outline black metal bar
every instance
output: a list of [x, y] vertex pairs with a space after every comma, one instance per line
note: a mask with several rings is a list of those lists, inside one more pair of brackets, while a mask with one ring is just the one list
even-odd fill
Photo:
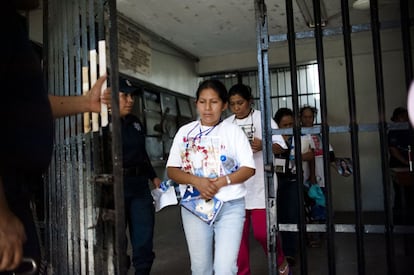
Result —
[[325, 186], [327, 198], [326, 208], [327, 212], [326, 218], [327, 232], [328, 237], [327, 240], [327, 246], [328, 266], [329, 274], [334, 275], [336, 274], [335, 254], [335, 241], [334, 220], [332, 198], [332, 191], [331, 180], [329, 165], [330, 161], [329, 156], [329, 126], [327, 120], [327, 107], [326, 92], [325, 71], [325, 67], [323, 45], [323, 38], [321, 18], [321, 13], [320, 9], [321, 5], [320, 0], [313, 0], [314, 15], [315, 21], [315, 41], [317, 60], [320, 93], [321, 123], [321, 131], [323, 154], [323, 163], [324, 177], [326, 182]]
[[[332, 28], [326, 28], [322, 30], [323, 36], [327, 36], [342, 35], [343, 31], [342, 27], [336, 27]], [[371, 29], [371, 24], [359, 24], [351, 26], [351, 33], [356, 33], [370, 31]], [[315, 34], [315, 30], [306, 31], [296, 32], [295, 36], [297, 40], [302, 39], [307, 39], [314, 38]], [[382, 30], [396, 28], [400, 26], [400, 22], [396, 21], [383, 21], [380, 27]], [[269, 35], [269, 42], [278, 42], [287, 41], [287, 34], [278, 34], [274, 35]], [[410, 26], [414, 25], [414, 19], [408, 19], [407, 25]]]
[[[81, 220], [84, 219], [81, 223], [81, 240], [83, 244], [81, 247], [81, 256], [84, 260], [82, 261], [81, 270], [82, 274], [93, 274], [94, 270], [94, 232], [93, 225], [94, 221], [93, 216], [93, 201], [92, 197], [93, 193], [93, 187], [90, 183], [90, 180], [92, 172], [91, 149], [90, 115], [88, 112], [82, 116], [84, 116], [83, 124], [81, 123], [83, 127], [81, 138], [83, 143], [82, 146], [82, 156], [84, 159], [84, 174], [81, 180], [83, 193], [84, 203], [81, 202], [82, 198], [80, 194], [80, 204], [84, 205], [84, 209], [81, 213]], [[89, 23], [88, 16], [92, 16], [89, 12], [89, 7], [88, 0], [81, 0], [81, 23], [82, 59], [82, 92], [89, 90], [89, 83], [88, 42], [89, 37], [88, 34]]]
[[[295, 155], [297, 171], [297, 179], [299, 203], [299, 216], [300, 224], [296, 226], [299, 228], [300, 252], [301, 265], [300, 266], [302, 274], [308, 274], [307, 251], [305, 244], [306, 224], [303, 206], [303, 173], [299, 172], [302, 171], [301, 148], [300, 126], [299, 121], [295, 118], [295, 126], [292, 130], [295, 138]], [[291, 77], [292, 101], [295, 115], [299, 113], [298, 103], [297, 67], [296, 58], [296, 47], [294, 26], [293, 5], [292, 0], [286, 0], [286, 9], [287, 25], [288, 31], [287, 36], [289, 52], [289, 60]]]
[[124, 262], [127, 245], [125, 235], [125, 211], [123, 186], [122, 163], [122, 147], [121, 130], [119, 110], [119, 102], [118, 89], [119, 91], [118, 78], [119, 73], [118, 70], [119, 66], [118, 61], [118, 22], [116, 0], [108, 0], [109, 14], [109, 48], [110, 58], [112, 98], [112, 159], [114, 182], [114, 196], [116, 216], [115, 217], [115, 252], [116, 268], [117, 274], [126, 274], [126, 268]]
[[[68, 160], [66, 157], [68, 153], [67, 148], [66, 140], [68, 129], [66, 126], [69, 122], [67, 117], [58, 120], [60, 125], [60, 131], [61, 133], [59, 141], [61, 146], [60, 155], [61, 162], [58, 166], [60, 173], [60, 179], [57, 184], [58, 189], [60, 189], [60, 199], [62, 207], [61, 210], [61, 216], [58, 217], [60, 225], [59, 232], [60, 232], [59, 247], [62, 251], [62, 256], [66, 259], [68, 259], [62, 267], [64, 274], [71, 274], [71, 262], [69, 250], [69, 234], [67, 226], [68, 225], [67, 206], [68, 208], [67, 199], [67, 194], [68, 186], [66, 185], [67, 173], [67, 164]], [[59, 4], [60, 8], [60, 19], [61, 23], [59, 39], [58, 43], [60, 43], [60, 57], [58, 61], [60, 69], [59, 80], [58, 86], [60, 86], [58, 93], [65, 96], [69, 95], [68, 82], [68, 47], [66, 9], [65, 2]]]
[[[44, 202], [45, 210], [44, 208], [45, 226], [44, 244], [45, 246], [45, 254], [43, 255], [44, 259], [48, 259], [50, 262], [51, 256], [51, 251], [52, 237], [53, 235], [50, 220], [52, 215], [52, 211], [51, 197], [52, 191], [51, 178], [55, 175], [51, 172], [54, 168], [54, 156], [52, 155], [50, 166], [47, 175], [45, 173], [45, 180], [43, 193], [44, 195]], [[51, 77], [49, 76], [50, 72], [49, 67], [50, 69], [49, 62], [51, 59], [50, 47], [51, 41], [50, 42], [49, 21], [49, 0], [44, 0], [42, 8], [43, 18], [42, 16], [43, 24], [42, 28], [43, 34], [43, 50], [42, 54], [43, 64], [43, 74], [45, 86], [45, 90], [49, 91]]]
[[[83, 243], [84, 237], [81, 229], [83, 226], [83, 188], [84, 184], [83, 177], [83, 163], [82, 138], [80, 135], [82, 132], [82, 118], [81, 114], [73, 116], [73, 124], [72, 126], [74, 130], [73, 141], [74, 146], [73, 149], [74, 152], [73, 157], [74, 162], [73, 187], [74, 192], [73, 199], [73, 205], [76, 210], [77, 215], [76, 215], [74, 220], [75, 242], [75, 270], [78, 274], [82, 274], [82, 266], [84, 263], [84, 254], [81, 253], [84, 248]], [[74, 94], [78, 96], [82, 95], [82, 84], [81, 55], [81, 44], [80, 39], [81, 39], [80, 16], [80, 0], [73, 0], [72, 10], [73, 9], [73, 19], [74, 53], [74, 78], [72, 84], [73, 84]]]
[[381, 46], [379, 26], [380, 26], [378, 11], [378, 0], [371, 0], [370, 3], [371, 21], [372, 29], [372, 38], [374, 57], [375, 72], [377, 93], [377, 104], [378, 108], [380, 148], [381, 156], [381, 163], [383, 182], [384, 206], [386, 214], [385, 216], [386, 234], [387, 262], [388, 274], [392, 274], [396, 269], [395, 260], [394, 241], [392, 232], [393, 230], [390, 184], [390, 169], [387, 162], [389, 156], [388, 149], [387, 133], [385, 115], [385, 106], [384, 89], [383, 78], [382, 61]]
[[356, 216], [355, 214], [355, 225], [357, 252], [358, 270], [358, 274], [362, 275], [365, 274], [365, 262], [364, 245], [363, 232], [364, 228], [362, 220], [361, 182], [360, 172], [359, 151], [358, 128], [356, 112], [356, 103], [352, 53], [351, 32], [349, 14], [348, 0], [341, 0], [341, 7], [343, 30], [346, 67], [347, 79], [348, 103], [350, 124], [349, 126], [350, 130], [352, 150], [353, 170], [354, 198]]
[[[262, 112], [262, 138], [264, 139], [271, 136], [270, 119], [268, 110], [271, 110], [270, 104], [266, 99], [270, 99], [270, 85], [267, 59], [268, 43], [267, 15], [266, 6], [263, 0], [256, 0], [255, 5], [257, 45], [258, 76], [260, 99], [260, 104]], [[275, 275], [278, 274], [277, 265], [277, 254], [276, 247], [278, 229], [277, 228], [276, 198], [277, 194], [273, 181], [272, 175], [268, 176], [274, 171], [266, 171], [267, 175], [265, 185], [266, 204], [267, 216], [267, 231], [268, 267], [269, 274]], [[263, 142], [263, 149], [264, 163], [269, 163], [269, 159], [273, 161], [271, 143], [267, 142]]]
[[[373, 225], [367, 223], [364, 227], [363, 233], [370, 234], [384, 234], [386, 231], [386, 226], [382, 225], [373, 224]], [[357, 229], [356, 228], [356, 224], [335, 224], [334, 226], [335, 232], [342, 233], [356, 233]], [[399, 234], [414, 234], [414, 226], [408, 226], [396, 225], [394, 228], [394, 233]], [[306, 232], [327, 232], [325, 224], [306, 224]], [[280, 224], [279, 227], [281, 231], [299, 232], [296, 224]]]
[[[74, 264], [73, 253], [73, 244], [72, 237], [73, 231], [71, 227], [72, 223], [72, 206], [71, 202], [72, 184], [71, 176], [72, 172], [71, 157], [71, 147], [72, 145], [70, 141], [71, 129], [70, 124], [71, 118], [67, 116], [63, 118], [64, 122], [64, 137], [62, 141], [64, 150], [64, 164], [63, 169], [64, 176], [62, 179], [62, 186], [64, 190], [62, 193], [62, 201], [65, 205], [64, 212], [65, 222], [62, 227], [67, 231], [65, 232], [67, 251], [67, 262], [68, 274], [73, 274], [74, 272], [73, 268]], [[70, 95], [70, 77], [71, 71], [70, 67], [71, 59], [69, 58], [72, 47], [68, 47], [71, 40], [70, 34], [71, 30], [70, 16], [67, 12], [69, 8], [66, 0], [62, 5], [64, 11], [65, 11], [61, 18], [63, 22], [63, 37], [62, 41], [63, 57], [63, 89], [65, 97]]]
[[[74, 198], [76, 194], [74, 187], [74, 179], [73, 181], [74, 171], [73, 167], [74, 163], [74, 156], [76, 159], [76, 149], [73, 138], [75, 128], [73, 127], [75, 120], [75, 116], [69, 116], [67, 119], [67, 124], [64, 125], [67, 130], [66, 135], [67, 156], [66, 154], [67, 175], [66, 179], [67, 193], [65, 194], [68, 207], [66, 214], [68, 218], [67, 229], [68, 227], [68, 249], [69, 257], [68, 259], [70, 264], [69, 269], [71, 273], [77, 273], [77, 263], [78, 259], [76, 255], [78, 251], [76, 247], [76, 231], [73, 225], [76, 223], [77, 213], [74, 203], [75, 204]], [[74, 41], [73, 5], [68, 5], [64, 8], [67, 12], [66, 20], [67, 24], [67, 29], [66, 33], [68, 45], [67, 54], [66, 56], [68, 69], [66, 79], [67, 77], [67, 88], [68, 95], [73, 95], [74, 69], [74, 49], [73, 45]]]
[[[86, 274], [86, 264], [87, 258], [85, 245], [86, 241], [85, 232], [85, 190], [86, 192], [85, 183], [84, 162], [83, 139], [83, 132], [82, 115], [78, 114], [76, 117], [76, 138], [77, 160], [77, 175], [76, 190], [78, 198], [76, 202], [78, 213], [78, 222], [76, 226], [79, 248], [78, 257], [79, 266], [78, 270], [79, 274]], [[84, 62], [81, 44], [84, 40], [84, 35], [86, 32], [86, 23], [84, 5], [84, 0], [75, 0], [74, 15], [76, 24], [75, 28], [76, 32], [75, 36], [76, 66], [76, 95], [82, 95], [82, 66]]]
[[[52, 29], [53, 39], [51, 49], [52, 55], [51, 62], [51, 75], [52, 73], [49, 89], [49, 93], [56, 91], [57, 81], [57, 77], [59, 69], [58, 64], [58, 49], [59, 49], [57, 41], [58, 41], [58, 24], [54, 21], [55, 17], [51, 16], [50, 26], [56, 26]], [[53, 265], [57, 262], [56, 258], [60, 256], [60, 252], [58, 244], [58, 234], [57, 229], [58, 225], [57, 221], [57, 217], [61, 212], [56, 210], [51, 212], [50, 225], [52, 227], [51, 254], [51, 260]], [[57, 184], [59, 175], [58, 174], [58, 167], [59, 159], [57, 153], [58, 149], [55, 143], [54, 164], [54, 170], [52, 170], [51, 185], [51, 210], [55, 209], [56, 201], [56, 196], [58, 192]], [[59, 132], [58, 123], [59, 122], [55, 121], [55, 140], [57, 141], [59, 137]], [[57, 10], [56, 3], [50, 3], [51, 10], [50, 14], [56, 14]]]
[[[367, 124], [358, 124], [358, 132], [377, 132], [379, 129], [378, 124], [369, 123]], [[329, 133], [346, 133], [352, 130], [349, 125], [344, 125], [340, 126], [329, 126]], [[409, 129], [409, 123], [387, 123], [388, 130], [396, 130]], [[321, 133], [321, 126], [317, 125], [312, 127], [301, 128], [301, 134], [317, 134]], [[273, 129], [272, 132], [273, 135], [277, 134], [280, 135], [284, 134], [291, 135], [293, 134], [293, 128], [287, 128], [283, 129]]]
[[413, 69], [411, 47], [411, 42], [409, 10], [408, 0], [400, 0], [401, 25], [402, 40], [404, 60], [405, 73], [405, 77], [407, 92], [413, 78]]

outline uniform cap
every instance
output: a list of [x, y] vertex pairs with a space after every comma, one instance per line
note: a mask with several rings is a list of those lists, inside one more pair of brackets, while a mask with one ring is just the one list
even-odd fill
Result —
[[120, 78], [119, 81], [119, 91], [124, 93], [131, 94], [136, 94], [139, 90], [139, 88], [134, 86], [128, 79]]

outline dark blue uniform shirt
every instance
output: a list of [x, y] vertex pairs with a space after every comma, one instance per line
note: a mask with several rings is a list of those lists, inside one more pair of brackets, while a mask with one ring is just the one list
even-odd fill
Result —
[[151, 180], [157, 176], [153, 168], [149, 157], [146, 151], [145, 144], [145, 130], [142, 124], [136, 116], [132, 115], [128, 115], [122, 119], [121, 128], [123, 147], [123, 168], [127, 170], [127, 169], [132, 168], [137, 168], [137, 172], [136, 176], [145, 176]]

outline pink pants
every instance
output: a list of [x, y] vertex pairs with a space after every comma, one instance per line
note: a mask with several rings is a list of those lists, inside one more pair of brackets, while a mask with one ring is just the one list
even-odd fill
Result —
[[[261, 245], [267, 257], [267, 236], [266, 213], [266, 209], [255, 209], [251, 210], [246, 210], [246, 217], [245, 219], [242, 237], [237, 263], [238, 267], [238, 275], [251, 275], [249, 258], [250, 256], [249, 238], [250, 232], [250, 224], [252, 225], [253, 233], [254, 237]], [[277, 265], [279, 266], [283, 263], [284, 259], [284, 254], [280, 244], [280, 238], [277, 238]]]

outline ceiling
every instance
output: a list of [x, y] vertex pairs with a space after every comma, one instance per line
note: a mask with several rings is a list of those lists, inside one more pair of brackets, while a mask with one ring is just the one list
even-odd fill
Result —
[[[174, 45], [197, 58], [209, 57], [256, 50], [256, 41], [254, 0], [117, 0], [117, 8], [122, 15], [130, 19], [143, 29], [155, 34], [164, 41], [170, 42]], [[270, 35], [286, 33], [285, 0], [266, 0], [269, 22], [269, 31]], [[325, 10], [326, 28], [341, 26], [341, 0], [320, 0], [323, 6], [322, 14]], [[378, 0], [380, 21], [386, 21], [399, 20], [399, 0]], [[312, 0], [293, 0], [293, 10], [295, 26], [295, 31], [305, 31], [310, 30], [302, 12], [299, 8], [302, 2], [307, 2], [311, 6]], [[351, 7], [354, 0], [349, 0], [351, 25], [370, 23], [370, 15], [369, 10], [358, 10]], [[410, 1], [410, 9], [414, 1]]]

